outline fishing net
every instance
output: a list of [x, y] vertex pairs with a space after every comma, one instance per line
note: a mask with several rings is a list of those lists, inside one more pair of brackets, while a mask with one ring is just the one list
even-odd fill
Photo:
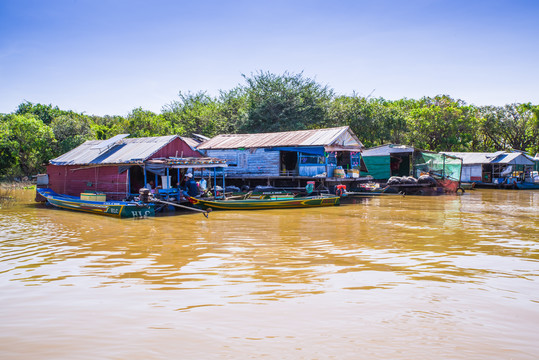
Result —
[[428, 174], [436, 178], [448, 179], [456, 181], [460, 181], [462, 164], [462, 160], [448, 155], [433, 153], [419, 152], [419, 154], [414, 157], [414, 174], [418, 177], [422, 174]]

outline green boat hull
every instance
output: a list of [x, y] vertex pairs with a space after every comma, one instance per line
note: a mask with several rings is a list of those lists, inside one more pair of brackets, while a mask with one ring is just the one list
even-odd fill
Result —
[[227, 200], [207, 200], [196, 198], [189, 198], [190, 202], [195, 206], [201, 209], [206, 210], [211, 208], [213, 210], [249, 210], [272, 209], [299, 208], [333, 206], [340, 205], [340, 197], [336, 196], [312, 196], [310, 197], [284, 198], [264, 199]]

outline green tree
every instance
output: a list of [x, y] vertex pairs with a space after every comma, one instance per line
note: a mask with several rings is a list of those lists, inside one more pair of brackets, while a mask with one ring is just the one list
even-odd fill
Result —
[[168, 135], [172, 134], [172, 128], [165, 118], [162, 114], [156, 114], [150, 111], [144, 110], [141, 108], [136, 108], [130, 112], [120, 128], [121, 131], [129, 134], [133, 137], [147, 137]]
[[[534, 115], [534, 119], [532, 120], [531, 127], [531, 133], [534, 134], [538, 134], [539, 132], [539, 105], [526, 104], [526, 105], [533, 114]], [[528, 151], [531, 154], [539, 154], [539, 136], [535, 135], [535, 141], [529, 146]]]
[[406, 112], [399, 106], [381, 98], [379, 99], [370, 99], [355, 95], [349, 96], [338, 96], [331, 104], [329, 113], [330, 123], [334, 126], [341, 126], [345, 125], [350, 126], [352, 130], [361, 140], [366, 147], [370, 147], [390, 143], [394, 143], [399, 144], [404, 142], [407, 129]]
[[261, 71], [248, 77], [242, 74], [247, 84], [243, 87], [248, 99], [248, 118], [239, 131], [246, 132], [261, 132], [288, 131], [322, 127], [326, 125], [329, 105], [334, 96], [333, 91], [327, 86], [323, 86], [311, 79], [304, 77], [302, 73], [296, 74], [290, 74], [286, 71], [283, 76]]
[[10, 165], [9, 168], [3, 167], [4, 174], [9, 173], [12, 175], [31, 175], [43, 170], [43, 164], [47, 162], [53, 155], [53, 151], [56, 141], [52, 129], [34, 115], [12, 115], [6, 117], [2, 124], [1, 130], [2, 134], [1, 146], [3, 150], [7, 152], [6, 157], [8, 160], [6, 165]]
[[12, 150], [16, 145], [14, 140], [12, 134], [10, 123], [7, 118], [13, 115], [0, 115], [0, 174], [7, 174], [9, 170], [15, 167], [17, 163], [17, 158], [16, 153]]
[[360, 139], [366, 147], [373, 147], [376, 143], [375, 136], [376, 130], [373, 118], [372, 108], [369, 104], [367, 98], [354, 95], [352, 96], [339, 96], [332, 101], [329, 110], [329, 116], [331, 124], [335, 126], [349, 126], [352, 130]]
[[94, 134], [97, 140], [104, 140], [112, 137], [121, 133], [122, 132], [122, 128], [126, 121], [125, 117], [117, 116], [111, 116], [107, 115], [103, 116], [96, 116], [94, 115], [89, 117], [90, 119], [90, 125]]
[[[178, 95], [180, 99], [164, 107], [162, 113], [164, 117], [173, 127], [176, 133], [186, 136], [190, 136], [193, 134], [200, 134], [211, 137], [216, 135], [227, 129], [226, 124], [228, 120], [221, 111], [224, 107], [218, 100], [213, 98], [204, 92], [190, 93], [180, 93]], [[233, 116], [233, 113], [228, 114]]]
[[537, 107], [530, 104], [510, 104], [502, 107], [488, 106], [482, 107], [480, 112], [481, 118], [482, 130], [497, 150], [510, 150], [510, 149], [534, 152], [539, 151], [539, 122], [537, 117], [538, 113]]
[[91, 120], [86, 116], [72, 113], [71, 115], [61, 115], [53, 119], [50, 125], [57, 141], [57, 149], [56, 154], [59, 155], [69, 151], [78, 146], [87, 140], [94, 139], [95, 137], [92, 128]]
[[379, 99], [374, 99], [370, 102], [374, 109], [373, 110], [374, 124], [377, 129], [375, 139], [376, 137], [376, 145], [382, 145], [387, 143], [400, 144], [405, 143], [405, 137], [408, 131], [407, 120], [407, 112], [399, 105], [381, 98]]
[[58, 116], [68, 114], [73, 112], [60, 110], [57, 106], [53, 107], [51, 104], [47, 105], [37, 103], [35, 104], [27, 101], [20, 104], [15, 112], [16, 115], [30, 114], [35, 115], [39, 119], [45, 124], [48, 125], [52, 122], [54, 118]]
[[218, 133], [213, 135], [227, 133], [236, 133], [240, 129], [244, 129], [248, 120], [248, 96], [242, 87], [237, 87], [229, 91], [221, 91], [218, 100], [218, 108], [219, 120], [217, 129]]
[[425, 97], [418, 102], [416, 107], [411, 109], [408, 116], [408, 125], [410, 129], [408, 136], [408, 142], [414, 146], [428, 150], [437, 151], [466, 151], [472, 146], [474, 139], [474, 130], [476, 121], [474, 108], [465, 104], [463, 100], [455, 100], [446, 95], [442, 95], [431, 98]]

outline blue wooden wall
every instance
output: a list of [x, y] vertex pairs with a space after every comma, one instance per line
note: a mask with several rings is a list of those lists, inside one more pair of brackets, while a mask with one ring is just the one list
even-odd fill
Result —
[[226, 160], [229, 166], [224, 171], [230, 176], [279, 176], [280, 156], [280, 151], [267, 151], [264, 149], [248, 149], [244, 150], [232, 149], [230, 150], [207, 150], [206, 152], [207, 156]]
[[[242, 177], [274, 177], [282, 175], [280, 172], [280, 151], [271, 149], [257, 148], [259, 149], [248, 149], [242, 150], [238, 149], [216, 150], [205, 150], [206, 156], [213, 157], [226, 160], [229, 166], [224, 170], [229, 176]], [[327, 156], [298, 153], [298, 161], [295, 174], [288, 174], [311, 177], [325, 173], [327, 177], [332, 177], [337, 164], [336, 155], [333, 151], [325, 155]], [[356, 158], [352, 159], [352, 165], [359, 161], [359, 154]]]

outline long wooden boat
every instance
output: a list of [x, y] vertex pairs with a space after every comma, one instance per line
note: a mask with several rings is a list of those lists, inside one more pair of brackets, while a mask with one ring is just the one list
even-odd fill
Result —
[[235, 200], [231, 199], [219, 200], [209, 200], [190, 197], [189, 200], [193, 205], [201, 209], [224, 210], [247, 210], [270, 209], [299, 208], [330, 206], [335, 206], [340, 204], [340, 197], [332, 195], [325, 195], [323, 196], [308, 196], [288, 198], [288, 197], [254, 198], [242, 199]]
[[522, 190], [534, 190], [539, 189], [539, 183], [533, 182], [519, 182], [521, 183], [516, 183], [516, 185], [517, 189]]
[[48, 203], [57, 208], [73, 210], [116, 217], [125, 218], [147, 217], [155, 215], [155, 205], [150, 203], [115, 201], [99, 201], [83, 200], [74, 196], [59, 194], [48, 188], [38, 188], [37, 192], [46, 199]]

